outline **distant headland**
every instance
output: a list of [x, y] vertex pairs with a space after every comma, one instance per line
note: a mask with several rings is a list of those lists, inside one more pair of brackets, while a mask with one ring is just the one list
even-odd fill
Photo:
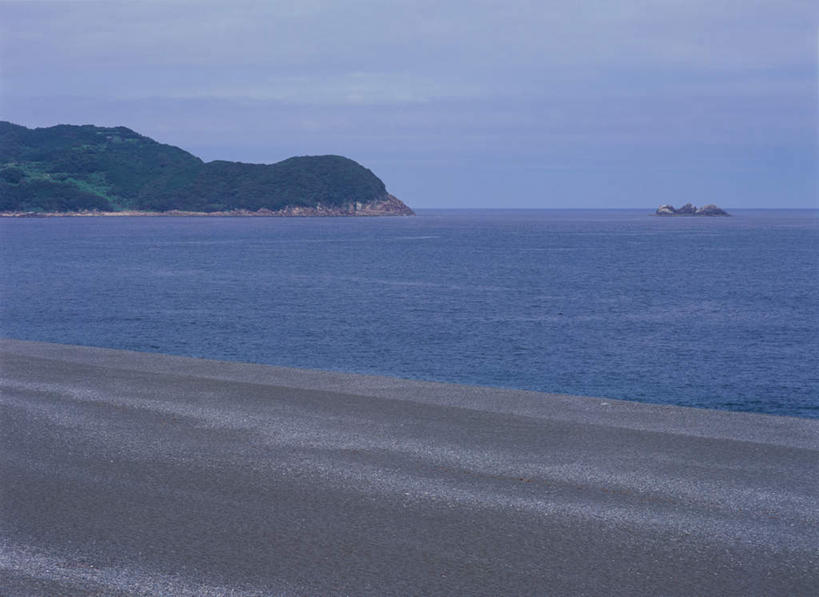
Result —
[[270, 165], [222, 161], [205, 162], [180, 148], [160, 143], [124, 127], [108, 127], [64, 125], [33, 129], [0, 120], [0, 216], [186, 215], [239, 216], [357, 216], [414, 215], [411, 209], [387, 191], [383, 182], [368, 169], [350, 159], [334, 155], [293, 157]]
[[671, 205], [664, 204], [659, 207], [654, 214], [661, 216], [728, 216], [729, 214], [714, 204], [709, 204], [702, 207], [698, 208], [690, 203], [687, 203], [677, 210]]

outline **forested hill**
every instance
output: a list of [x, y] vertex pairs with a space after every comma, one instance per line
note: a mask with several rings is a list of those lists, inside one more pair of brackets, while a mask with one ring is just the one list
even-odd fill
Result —
[[33, 129], [0, 121], [0, 212], [67, 212], [93, 210], [104, 211], [150, 211], [227, 212], [240, 210], [249, 212], [326, 213], [331, 215], [392, 213], [411, 214], [411, 210], [387, 193], [384, 183], [369, 170], [349, 158], [334, 155], [295, 157], [270, 165], [221, 161], [205, 162], [180, 148], [159, 143], [124, 127], [108, 127], [63, 125]]

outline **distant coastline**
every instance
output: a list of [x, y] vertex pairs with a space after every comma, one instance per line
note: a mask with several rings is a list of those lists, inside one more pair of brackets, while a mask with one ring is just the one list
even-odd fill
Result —
[[415, 215], [410, 208], [386, 190], [386, 186], [373, 172], [351, 159], [339, 155], [297, 156], [271, 164], [255, 164], [217, 160], [206, 162], [180, 148], [159, 143], [124, 127], [108, 127], [64, 125], [35, 129], [0, 121], [0, 217], [33, 217], [118, 215], [123, 216], [250, 216], [283, 217]]

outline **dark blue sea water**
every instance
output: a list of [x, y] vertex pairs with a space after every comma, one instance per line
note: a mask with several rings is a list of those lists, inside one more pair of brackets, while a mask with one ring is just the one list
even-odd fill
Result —
[[0, 220], [1, 334], [7, 337], [302, 367], [519, 388], [682, 405], [819, 418], [819, 222], [816, 211], [737, 211], [731, 218], [659, 218], [642, 211], [423, 211], [415, 218], [335, 219], [215, 218], [69, 218]]

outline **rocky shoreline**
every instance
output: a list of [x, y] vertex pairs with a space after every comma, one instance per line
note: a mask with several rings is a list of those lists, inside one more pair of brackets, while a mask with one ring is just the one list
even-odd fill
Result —
[[330, 207], [319, 205], [314, 207], [298, 206], [291, 206], [278, 210], [262, 209], [255, 211], [243, 209], [207, 212], [178, 210], [158, 211], [143, 211], [135, 210], [107, 211], [91, 210], [56, 212], [12, 211], [0, 212], [0, 217], [13, 218], [64, 217], [179, 217], [187, 216], [200, 217], [364, 217], [387, 216], [412, 216], [416, 214], [410, 208], [391, 194], [384, 199], [366, 203], [354, 202], [341, 207]]

